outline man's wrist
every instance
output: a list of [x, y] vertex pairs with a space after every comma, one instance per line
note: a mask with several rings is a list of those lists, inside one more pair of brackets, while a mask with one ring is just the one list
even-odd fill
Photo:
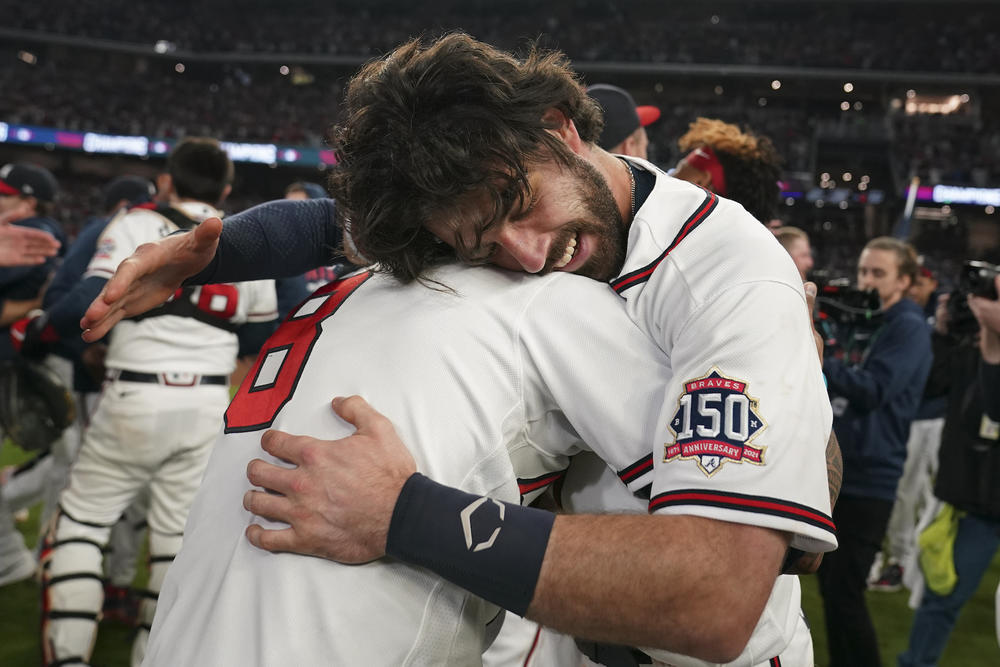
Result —
[[428, 569], [457, 585], [487, 600], [521, 615], [525, 613], [533, 597], [555, 515], [551, 513], [495, 500], [442, 485], [415, 472], [402, 487], [393, 512], [386, 541], [387, 555]]

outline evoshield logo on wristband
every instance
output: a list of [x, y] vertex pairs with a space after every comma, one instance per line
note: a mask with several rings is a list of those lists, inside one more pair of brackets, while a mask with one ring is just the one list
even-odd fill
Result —
[[502, 526], [497, 526], [487, 540], [479, 542], [473, 548], [473, 532], [471, 520], [473, 513], [481, 506], [488, 501], [496, 505], [499, 510], [498, 518], [500, 523], [504, 521], [505, 507], [502, 503], [485, 497], [481, 497], [471, 503], [461, 511], [460, 516], [467, 549], [477, 552], [491, 548], [500, 532]]

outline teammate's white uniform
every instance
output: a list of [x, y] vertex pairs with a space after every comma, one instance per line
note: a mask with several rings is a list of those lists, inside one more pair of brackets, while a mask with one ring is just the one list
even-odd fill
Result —
[[[631, 162], [656, 175], [656, 185], [630, 224], [626, 262], [612, 286], [627, 302], [628, 315], [655, 341], [669, 366], [667, 394], [659, 424], [668, 427], [652, 453], [615, 472], [631, 491], [647, 490], [649, 512], [686, 514], [767, 527], [792, 533], [792, 545], [805, 551], [825, 552], [835, 547], [825, 463], [826, 444], [832, 425], [831, 411], [809, 325], [802, 282], [790, 258], [768, 230], [734, 202], [667, 175], [648, 162], [629, 157]], [[764, 612], [743, 654], [731, 666], [767, 665], [776, 656], [784, 666], [812, 665], [811, 639], [800, 610], [800, 589], [797, 577], [779, 577]], [[586, 459], [571, 466], [563, 493], [569, 512], [638, 511], [646, 509], [592, 459], [588, 470], [576, 470]], [[703, 661], [662, 651], [646, 650], [649, 655], [673, 666], [706, 665]], [[544, 665], [554, 662], [553, 654], [539, 658], [535, 661], [509, 664]], [[549, 637], [546, 645], [562, 650], [562, 644]], [[739, 573], [719, 573], [730, 578], [739, 586]]]
[[[139, 621], [149, 626], [164, 573], [180, 544], [185, 519], [229, 399], [227, 384], [239, 348], [235, 327], [246, 322], [266, 322], [277, 317], [273, 280], [231, 285], [217, 285], [186, 291], [164, 307], [138, 320], [120, 322], [112, 332], [106, 362], [109, 376], [65, 490], [60, 497], [60, 516], [55, 529], [45, 577], [47, 613], [42, 630], [47, 661], [78, 657], [82, 663], [89, 657], [102, 598], [100, 547], [107, 543], [110, 527], [146, 485], [151, 495], [149, 517], [151, 575]], [[115, 218], [106, 228], [85, 275], [110, 276], [121, 261], [143, 243], [157, 240], [179, 229], [175, 223], [155, 211], [138, 208]], [[182, 202], [174, 207], [194, 222], [222, 214], [214, 208], [198, 202]], [[133, 662], [140, 660], [147, 633], [140, 630], [133, 652]]]
[[413, 453], [419, 470], [442, 483], [512, 502], [518, 501], [518, 481], [523, 492], [543, 486], [567, 466], [566, 455], [577, 451], [577, 437], [566, 422], [616, 467], [622, 467], [660, 440], [655, 419], [662, 404], [664, 367], [656, 348], [629, 322], [620, 299], [604, 284], [565, 274], [536, 277], [484, 268], [445, 267], [432, 276], [455, 290], [454, 294], [415, 283], [405, 287], [388, 277], [363, 273], [322, 288], [275, 332], [227, 412], [227, 429], [214, 450], [187, 525], [184, 545], [164, 584], [147, 654], [148, 666], [359, 665], [477, 665], [487, 637], [486, 625], [499, 609], [424, 570], [385, 559], [359, 566], [258, 550], [243, 535], [251, 520], [275, 527], [242, 509], [248, 461], [265, 455], [258, 444], [265, 427], [326, 439], [343, 437], [354, 431], [332, 413], [328, 399], [337, 395], [362, 394], [388, 416]]

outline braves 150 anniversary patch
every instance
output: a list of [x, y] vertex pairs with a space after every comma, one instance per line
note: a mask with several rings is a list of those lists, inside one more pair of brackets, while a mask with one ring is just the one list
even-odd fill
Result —
[[759, 414], [758, 400], [747, 395], [747, 382], [722, 375], [714, 366], [707, 375], [684, 383], [684, 391], [678, 399], [678, 408], [668, 425], [675, 436], [675, 442], [665, 444], [664, 461], [694, 460], [706, 476], [713, 476], [727, 460], [739, 463], [745, 461], [757, 465], [764, 465], [764, 447], [754, 447], [749, 443], [767, 426]]

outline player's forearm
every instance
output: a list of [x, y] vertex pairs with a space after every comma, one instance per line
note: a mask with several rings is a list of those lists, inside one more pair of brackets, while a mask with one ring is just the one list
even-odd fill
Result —
[[226, 219], [215, 258], [204, 270], [186, 280], [185, 284], [198, 284], [246, 281], [293, 276], [330, 263], [342, 244], [340, 230], [335, 217], [335, 203], [328, 199], [294, 201], [286, 200], [270, 202], [253, 207]]
[[537, 585], [527, 616], [543, 624], [573, 635], [599, 641], [663, 649], [714, 662], [730, 662], [743, 650], [766, 604], [788, 544], [788, 538], [778, 531], [691, 516], [559, 515], [553, 527]]

